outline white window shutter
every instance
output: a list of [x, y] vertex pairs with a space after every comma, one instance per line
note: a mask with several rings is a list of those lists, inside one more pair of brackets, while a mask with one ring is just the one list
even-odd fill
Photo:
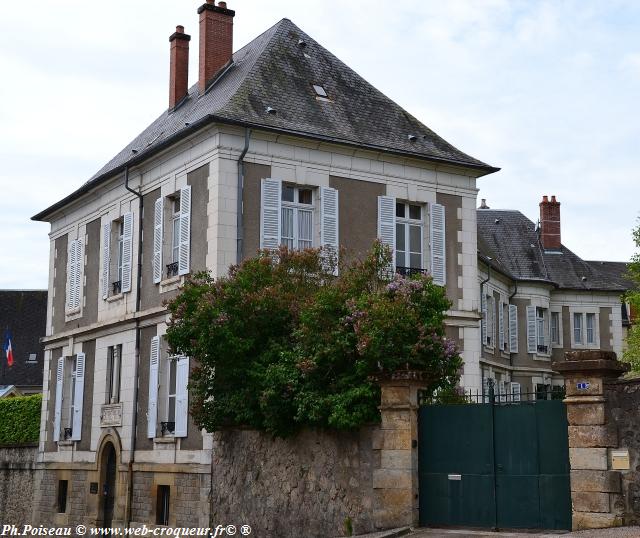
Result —
[[160, 197], [155, 201], [154, 208], [154, 228], [153, 251], [153, 279], [154, 283], [159, 283], [162, 278], [162, 258], [163, 236], [163, 223], [164, 201], [164, 197]]
[[78, 353], [76, 357], [76, 367], [74, 406], [74, 410], [72, 424], [72, 433], [71, 440], [80, 440], [82, 432], [82, 423], [83, 401], [84, 390], [85, 370], [85, 363], [86, 357], [85, 353]]
[[509, 304], [509, 353], [518, 353], [518, 324], [517, 305]]
[[190, 273], [190, 255], [191, 217], [191, 186], [186, 186], [180, 190], [180, 235], [178, 263], [178, 275], [184, 275]]
[[106, 300], [109, 294], [109, 290], [110, 252], [111, 230], [111, 222], [108, 222], [103, 225], [103, 241], [102, 274], [102, 297]]
[[54, 420], [53, 441], [58, 442], [60, 439], [61, 417], [63, 394], [64, 367], [65, 357], [60, 357], [58, 360], [56, 374], [56, 392], [55, 397]]
[[176, 369], [176, 393], [175, 416], [175, 428], [174, 437], [186, 437], [188, 426], [188, 392], [189, 368], [189, 357], [179, 357]]
[[123, 216], [123, 249], [122, 272], [121, 292], [126, 293], [131, 291], [132, 279], [133, 240], [133, 213], [129, 212]]
[[443, 286], [446, 284], [446, 255], [445, 232], [445, 206], [438, 204], [432, 203], [430, 209], [430, 228], [431, 250], [431, 273], [435, 284]]
[[392, 257], [391, 264], [388, 270], [391, 277], [395, 272], [395, 252], [396, 248], [395, 233], [395, 222], [396, 200], [394, 197], [384, 196], [378, 196], [378, 237], [382, 244], [387, 245], [390, 249], [392, 253]]
[[150, 352], [149, 380], [148, 395], [147, 430], [147, 434], [148, 438], [153, 438], [156, 436], [157, 414], [159, 371], [160, 341], [160, 337], [156, 336], [151, 339]]
[[526, 306], [527, 322], [527, 347], [528, 353], [536, 353], [537, 349], [536, 326], [536, 306]]
[[504, 351], [505, 347], [505, 341], [504, 318], [504, 304], [501, 300], [499, 303], [498, 321], [499, 341], [499, 349]]
[[520, 383], [516, 382], [511, 382], [510, 384], [512, 400], [514, 402], [520, 402], [521, 400], [521, 387]]
[[487, 304], [488, 315], [487, 318], [487, 330], [488, 342], [490, 346], [495, 347], [495, 332], [494, 328], [495, 314], [495, 302], [492, 295], [488, 297]]
[[262, 179], [261, 190], [261, 217], [260, 240], [260, 248], [274, 250], [279, 247], [281, 234], [281, 208], [282, 182], [278, 180], [266, 178]]
[[67, 274], [67, 310], [74, 310], [76, 301], [75, 295], [76, 291], [77, 252], [76, 245], [76, 240], [72, 240], [68, 245]]
[[488, 315], [487, 304], [487, 299], [484, 290], [482, 290], [481, 295], [481, 335], [483, 345], [488, 345], [487, 322]]
[[334, 272], [337, 276], [338, 270], [337, 263], [338, 259], [339, 243], [339, 194], [337, 189], [323, 186], [320, 190], [321, 192], [321, 245], [325, 251], [327, 256], [331, 256], [335, 265]]

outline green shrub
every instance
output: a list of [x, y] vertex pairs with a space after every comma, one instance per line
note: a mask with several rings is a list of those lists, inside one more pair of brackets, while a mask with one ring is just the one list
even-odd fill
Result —
[[10, 445], [37, 442], [39, 438], [41, 406], [42, 398], [42, 394], [36, 394], [31, 396], [11, 397], [0, 400], [0, 445]]
[[444, 337], [444, 312], [451, 306], [444, 291], [426, 275], [385, 278], [391, 257], [387, 248], [376, 242], [366, 260], [341, 266], [337, 278], [322, 251], [311, 249], [300, 252], [281, 249], [276, 253], [264, 252], [258, 257], [231, 268], [229, 276], [215, 281], [205, 273], [186, 283], [181, 294], [169, 306], [173, 318], [166, 335], [172, 350], [196, 358], [198, 365], [190, 381], [191, 412], [198, 425], [211, 431], [240, 426], [263, 430], [279, 436], [291, 435], [302, 427], [350, 429], [379, 420], [380, 389], [374, 378], [403, 368], [429, 372], [428, 391], [444, 395], [452, 393], [458, 383], [461, 360], [454, 343]]

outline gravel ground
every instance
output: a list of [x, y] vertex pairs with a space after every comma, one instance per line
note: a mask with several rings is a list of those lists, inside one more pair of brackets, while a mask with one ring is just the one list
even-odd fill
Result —
[[582, 531], [566, 533], [545, 533], [497, 532], [453, 530], [425, 529], [417, 529], [407, 536], [413, 538], [479, 538], [483, 537], [504, 538], [566, 538], [570, 537], [581, 538], [640, 538], [640, 527], [623, 527], [616, 528]]

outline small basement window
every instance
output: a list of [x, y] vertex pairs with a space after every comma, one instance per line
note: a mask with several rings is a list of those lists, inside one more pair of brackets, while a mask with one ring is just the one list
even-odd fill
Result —
[[157, 485], [157, 496], [156, 519], [156, 524], [166, 526], [169, 524], [169, 513], [170, 491], [170, 486], [166, 485]]
[[57, 509], [57, 513], [65, 513], [66, 511], [67, 500], [68, 486], [68, 480], [59, 480], [58, 483]]

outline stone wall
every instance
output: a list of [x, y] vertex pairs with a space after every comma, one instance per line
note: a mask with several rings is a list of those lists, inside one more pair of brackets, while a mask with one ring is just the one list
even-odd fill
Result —
[[212, 467], [212, 524], [249, 524], [256, 536], [281, 538], [298, 537], [303, 528], [305, 537], [345, 536], [351, 528], [354, 535], [374, 530], [373, 514], [374, 510], [373, 471], [379, 468], [379, 452], [372, 449], [373, 426], [354, 432], [305, 431], [290, 439], [274, 439], [269, 435], [253, 431], [230, 431], [215, 434]]
[[35, 479], [35, 461], [37, 453], [37, 446], [28, 446], [26, 447], [16, 447], [0, 448], [0, 521], [4, 524], [12, 524], [19, 525], [32, 522], [31, 517]]
[[607, 404], [607, 413], [611, 422], [615, 423], [617, 429], [618, 447], [629, 451], [629, 470], [619, 470], [620, 493], [613, 496], [613, 509], [622, 516], [625, 525], [640, 525], [640, 379], [628, 381], [613, 381], [605, 384], [605, 396]]

